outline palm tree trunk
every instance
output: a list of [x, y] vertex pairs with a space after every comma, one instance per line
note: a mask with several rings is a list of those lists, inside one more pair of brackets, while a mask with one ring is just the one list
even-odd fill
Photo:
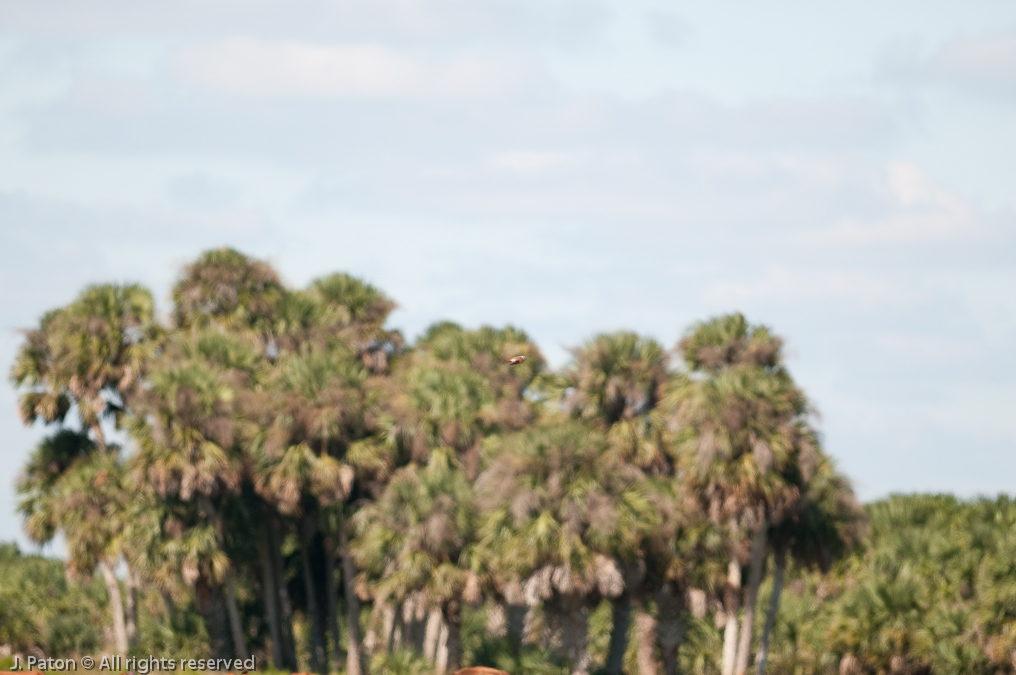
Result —
[[588, 611], [583, 602], [583, 598], [571, 596], [562, 600], [555, 609], [558, 615], [557, 619], [561, 625], [561, 634], [562, 642], [572, 663], [572, 675], [589, 675], [591, 662], [591, 657], [588, 647]]
[[269, 627], [269, 635], [271, 643], [272, 659], [275, 669], [282, 670], [286, 668], [280, 625], [280, 621], [278, 605], [278, 593], [276, 587], [273, 566], [271, 561], [270, 544], [263, 539], [259, 543], [259, 549], [260, 565], [262, 573], [262, 591]]
[[334, 661], [337, 667], [346, 659], [342, 649], [338, 615], [338, 593], [335, 581], [336, 565], [336, 547], [334, 541], [326, 538], [324, 545], [325, 553], [325, 581], [328, 606], [328, 621], [332, 638]]
[[679, 649], [684, 637], [686, 627], [684, 614], [685, 608], [683, 597], [676, 589], [669, 585], [658, 596], [658, 607], [659, 615], [657, 631], [662, 657], [664, 675], [676, 675], [678, 668]]
[[737, 620], [740, 607], [741, 583], [741, 567], [739, 561], [735, 558], [728, 563], [728, 576], [724, 596], [724, 608], [726, 616], [721, 667], [721, 675], [733, 675], [737, 650], [737, 643], [738, 625]]
[[784, 550], [778, 548], [774, 555], [775, 567], [772, 591], [770, 596], [764, 625], [756, 657], [756, 675], [763, 675], [765, 671], [769, 648], [771, 633], [778, 610], [783, 586], [786, 563], [786, 554]]
[[507, 624], [507, 635], [517, 655], [526, 639], [526, 619], [530, 608], [524, 604], [506, 604]]
[[300, 544], [304, 583], [306, 595], [307, 609], [311, 626], [311, 640], [310, 667], [313, 672], [323, 675], [327, 672], [327, 656], [325, 652], [323, 629], [319, 605], [310, 562], [310, 552], [314, 528], [313, 517], [306, 513], [300, 521]]
[[657, 638], [657, 621], [650, 613], [640, 609], [635, 615], [636, 641], [636, 654], [637, 668], [639, 675], [657, 675], [657, 666], [655, 653]]
[[99, 567], [103, 576], [107, 589], [110, 607], [112, 612], [114, 633], [115, 647], [117, 654], [126, 655], [128, 650], [128, 644], [123, 604], [118, 580], [112, 568], [106, 562], [100, 562]]
[[401, 604], [393, 609], [393, 619], [390, 649], [392, 651], [402, 649], [405, 645], [405, 615], [404, 608]]
[[339, 535], [339, 553], [342, 563], [342, 572], [345, 601], [347, 613], [347, 664], [346, 671], [347, 675], [360, 675], [366, 671], [361, 656], [359, 619], [360, 611], [359, 599], [354, 588], [355, 564], [350, 552], [348, 538], [345, 528], [340, 528]]
[[449, 631], [447, 623], [442, 615], [442, 620], [440, 626], [435, 664], [435, 673], [438, 675], [444, 675], [448, 669], [448, 637]]
[[628, 635], [631, 623], [632, 600], [629, 593], [625, 592], [620, 596], [612, 601], [612, 624], [606, 664], [606, 672], [610, 675], [620, 675], [624, 664], [624, 659], [628, 643]]
[[270, 545], [272, 556], [279, 601], [282, 637], [287, 666], [290, 672], [297, 672], [298, 666], [293, 629], [293, 620], [292, 603], [288, 591], [282, 554], [282, 539], [279, 520], [272, 514], [269, 518], [270, 533], [272, 541]]
[[136, 643], [138, 634], [138, 615], [137, 590], [139, 585], [136, 573], [128, 563], [125, 582], [126, 598], [126, 623], [125, 628], [127, 643], [129, 647], [133, 647]]
[[457, 602], [451, 602], [446, 605], [444, 609], [444, 617], [447, 624], [447, 636], [446, 640], [447, 654], [445, 666], [447, 670], [453, 672], [459, 669], [462, 655], [461, 634], [461, 608]]
[[396, 618], [394, 608], [387, 602], [382, 602], [380, 609], [382, 620], [382, 638], [380, 643], [382, 652], [391, 652], [394, 647], [394, 637]]
[[234, 655], [240, 659], [245, 659], [248, 655], [248, 651], [247, 644], [245, 639], [236, 596], [234, 577], [231, 571], [227, 576], [225, 581], [226, 605], [230, 627], [230, 631], [234, 649]]
[[439, 637], [443, 620], [440, 608], [434, 608], [429, 611], [426, 626], [423, 647], [422, 651], [425, 659], [431, 663], [435, 662]]
[[743, 615], [739, 642], [735, 665], [735, 675], [746, 675], [749, 665], [750, 652], [754, 629], [755, 613], [759, 587], [761, 583], [764, 563], [766, 558], [767, 524], [764, 520], [758, 527], [752, 537], [750, 566], [746, 602]]
[[232, 655], [229, 624], [225, 604], [219, 594], [220, 589], [213, 586], [206, 577], [200, 576], [195, 584], [194, 592], [196, 609], [203, 619], [208, 633], [210, 645], [210, 657], [217, 659], [228, 659]]

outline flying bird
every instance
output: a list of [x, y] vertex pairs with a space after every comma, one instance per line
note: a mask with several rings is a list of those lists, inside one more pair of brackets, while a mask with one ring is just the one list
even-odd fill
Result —
[[508, 365], [513, 366], [518, 365], [522, 363], [526, 360], [526, 356], [522, 355], [518, 355], [511, 358], [504, 362], [508, 364]]

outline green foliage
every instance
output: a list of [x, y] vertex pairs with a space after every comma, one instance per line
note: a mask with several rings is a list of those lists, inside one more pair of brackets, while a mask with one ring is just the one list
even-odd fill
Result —
[[51, 654], [71, 655], [90, 652], [101, 645], [101, 627], [103, 623], [103, 607], [107, 600], [104, 588], [96, 582], [85, 585], [67, 583], [63, 565], [60, 561], [21, 553], [15, 544], [0, 544], [0, 643], [22, 652], [37, 648]]
[[994, 673], [1012, 671], [1016, 647], [1012, 628], [1016, 623], [1016, 593], [1011, 582], [1016, 576], [1016, 503], [1009, 497], [962, 502], [947, 495], [896, 495], [869, 506], [871, 535], [824, 578], [819, 571], [802, 572], [788, 584], [774, 633], [769, 673], [837, 673], [845, 656], [863, 673], [892, 672]]

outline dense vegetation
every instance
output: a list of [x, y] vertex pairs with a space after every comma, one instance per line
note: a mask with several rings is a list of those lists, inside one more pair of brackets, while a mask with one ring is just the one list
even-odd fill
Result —
[[301, 289], [286, 288], [269, 265], [225, 248], [208, 252], [184, 269], [173, 290], [171, 320], [159, 323], [150, 292], [135, 285], [95, 285], [28, 331], [11, 373], [25, 422], [52, 425], [17, 479], [26, 533], [40, 544], [62, 534], [68, 552], [64, 571], [10, 547], [0, 550], [0, 641], [14, 651], [67, 655], [104, 648], [120, 652], [228, 657], [255, 653], [281, 670], [363, 674], [443, 672], [480, 662], [518, 673], [779, 673], [1013, 672], [1016, 667], [1016, 591], [1008, 591], [1016, 562], [1016, 506], [1005, 500], [964, 504], [947, 497], [896, 497], [862, 509], [822, 448], [807, 399], [783, 366], [781, 338], [735, 313], [693, 325], [671, 352], [651, 339], [625, 332], [593, 336], [560, 372], [549, 372], [537, 348], [522, 330], [436, 323], [411, 345], [386, 323], [395, 304], [378, 289], [342, 273], [326, 276]]

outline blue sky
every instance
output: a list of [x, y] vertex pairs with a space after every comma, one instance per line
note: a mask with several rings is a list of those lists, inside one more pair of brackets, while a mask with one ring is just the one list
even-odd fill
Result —
[[[182, 0], [177, 2], [5, 0], [0, 10], [0, 361], [9, 365], [25, 327], [93, 281], [140, 281], [154, 290], [165, 312], [169, 285], [181, 266], [205, 248], [227, 244], [271, 261], [294, 286], [336, 269], [360, 275], [385, 289], [401, 305], [392, 322], [413, 336], [434, 320], [519, 325], [531, 333], [555, 366], [564, 362], [566, 349], [598, 331], [632, 328], [672, 345], [693, 321], [737, 309], [788, 338], [791, 370], [819, 408], [826, 445], [867, 500], [900, 490], [950, 491], [965, 495], [1013, 490], [1016, 463], [1016, 5], [1006, 2], [665, 2], [661, 0]], [[0, 487], [0, 539], [20, 538], [13, 486], [15, 472], [43, 430], [20, 427], [10, 387], [0, 390], [0, 458], [9, 469]]]

